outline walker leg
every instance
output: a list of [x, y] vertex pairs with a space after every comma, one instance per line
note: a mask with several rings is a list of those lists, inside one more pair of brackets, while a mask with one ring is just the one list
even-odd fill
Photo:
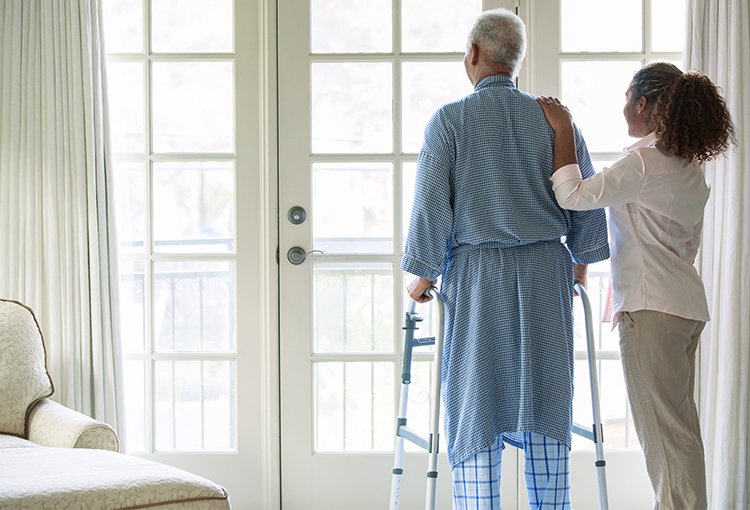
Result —
[[[595, 442], [596, 456], [595, 466], [596, 466], [599, 489], [599, 496], [600, 510], [608, 510], [608, 498], [604, 456], [603, 449], [603, 428], [601, 418], [600, 401], [596, 363], [596, 353], [594, 339], [591, 307], [587, 292], [581, 283], [576, 281], [574, 286], [582, 301], [584, 310], [587, 342], [587, 355], [591, 389], [592, 406], [594, 421], [591, 438]], [[587, 438], [587, 434], [581, 434]]]
[[[415, 312], [416, 301], [412, 303], [410, 312], [406, 313], [405, 327], [404, 353], [401, 380], [401, 394], [396, 429], [395, 459], [392, 475], [390, 510], [398, 510], [401, 478], [403, 474], [403, 457], [404, 439], [408, 439], [429, 452], [428, 461], [427, 482], [425, 506], [426, 510], [434, 510], [436, 503], [437, 466], [439, 443], [438, 431], [439, 427], [440, 393], [443, 322], [443, 304], [442, 295], [433, 288], [429, 288], [424, 294], [434, 297], [438, 307], [439, 324], [437, 338], [430, 338], [414, 339], [413, 335], [416, 328], [416, 323], [422, 320]], [[436, 366], [432, 387], [430, 417], [430, 435], [426, 438], [421, 436], [406, 426], [407, 420], [408, 386], [411, 381], [411, 362], [413, 346], [436, 345], [434, 361]]]
[[432, 288], [428, 290], [434, 297], [437, 303], [439, 322], [439, 330], [436, 337], [434, 361], [435, 365], [434, 375], [432, 383], [430, 420], [430, 447], [428, 459], [426, 504], [425, 510], [434, 510], [436, 505], [437, 467], [439, 448], [439, 418], [441, 395], [441, 380], [443, 337], [443, 299], [441, 294]]

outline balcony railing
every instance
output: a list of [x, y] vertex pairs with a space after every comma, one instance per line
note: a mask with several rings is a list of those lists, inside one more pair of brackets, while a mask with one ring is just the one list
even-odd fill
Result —
[[[151, 296], [153, 313], [148, 321], [146, 275], [142, 272], [121, 272], [124, 331], [143, 340], [124, 339], [126, 363], [141, 366], [125, 373], [140, 378], [152, 372], [153, 389], [146, 383], [143, 393], [129, 391], [130, 387], [141, 387], [143, 382], [126, 380], [127, 408], [139, 410], [129, 414], [141, 418], [128, 427], [128, 434], [153, 436], [155, 450], [232, 450], [236, 448], [236, 425], [237, 415], [236, 394], [235, 287], [233, 262], [154, 262], [153, 285]], [[130, 443], [143, 446], [149, 443], [141, 436]], [[231, 240], [211, 240], [212, 245], [220, 242], [231, 248]], [[152, 324], [153, 338], [146, 330], [146, 324]], [[146, 406], [152, 409], [152, 413], [142, 413]], [[153, 415], [153, 430], [147, 420]], [[205, 263], [208, 268], [191, 267]], [[171, 270], [158, 270], [161, 264]]]

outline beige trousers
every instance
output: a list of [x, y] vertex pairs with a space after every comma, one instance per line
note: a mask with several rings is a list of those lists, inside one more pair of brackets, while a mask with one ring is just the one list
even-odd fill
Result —
[[637, 434], [644, 452], [648, 474], [654, 491], [654, 510], [690, 510], [707, 508], [704, 452], [696, 406], [694, 401], [695, 353], [705, 323], [654, 311], [622, 312], [619, 327], [621, 355], [629, 398]]

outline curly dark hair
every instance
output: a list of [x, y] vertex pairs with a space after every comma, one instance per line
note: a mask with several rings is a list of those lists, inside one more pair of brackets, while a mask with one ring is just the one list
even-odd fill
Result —
[[653, 130], [668, 151], [686, 160], [699, 163], [709, 161], [725, 152], [731, 144], [736, 144], [734, 128], [725, 100], [721, 95], [719, 89], [706, 75], [695, 70], [684, 73], [672, 64], [664, 62], [655, 62], [645, 66], [635, 73], [630, 85], [631, 101], [636, 102], [643, 96], [653, 106], [648, 127]]

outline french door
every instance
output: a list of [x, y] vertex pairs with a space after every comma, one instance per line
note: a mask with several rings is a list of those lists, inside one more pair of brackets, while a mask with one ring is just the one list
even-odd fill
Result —
[[[279, 0], [279, 179], [282, 489], [283, 508], [387, 508], [390, 489], [402, 333], [400, 328], [406, 304], [404, 277], [399, 268], [405, 230], [408, 220], [417, 154], [426, 121], [438, 106], [472, 91], [462, 65], [466, 33], [483, 6], [480, 0], [430, 2], [429, 10], [410, 0], [379, 1]], [[430, 353], [418, 354], [409, 407], [410, 426], [426, 432], [431, 374]], [[418, 508], [424, 506], [426, 454], [411, 450], [406, 456], [401, 496], [401, 508]], [[438, 507], [451, 508], [451, 472], [443, 453], [439, 462]], [[515, 507], [515, 454], [505, 465], [512, 481], [505, 496], [509, 508]], [[289, 255], [294, 248], [307, 255]], [[432, 325], [419, 332], [427, 336]]]
[[264, 26], [260, 1], [102, 0], [108, 56], [108, 87], [120, 256], [120, 310], [122, 317], [128, 454], [170, 464], [208, 478], [227, 489], [234, 509], [269, 508], [274, 497], [264, 487], [269, 456], [263, 421], [265, 376], [264, 350], [259, 339], [276, 329], [274, 324], [263, 313], [277, 303], [263, 291], [275, 283], [273, 253], [263, 253], [272, 242], [264, 238], [273, 210], [261, 210], [263, 190], [256, 187], [264, 170], [259, 130], [262, 65], [265, 57], [258, 35]]

